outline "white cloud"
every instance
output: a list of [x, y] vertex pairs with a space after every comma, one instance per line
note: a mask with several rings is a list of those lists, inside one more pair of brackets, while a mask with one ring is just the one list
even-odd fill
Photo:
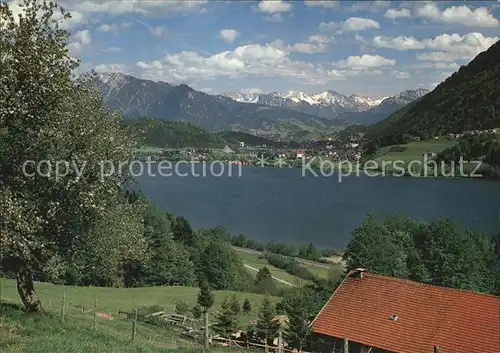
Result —
[[75, 10], [82, 13], [99, 14], [105, 14], [105, 13], [117, 15], [124, 14], [134, 14], [147, 17], [163, 17], [169, 14], [176, 13], [198, 12], [202, 10], [204, 5], [209, 1], [205, 0], [173, 0], [165, 1], [161, 0], [141, 1], [112, 1], [90, 0], [78, 2], [66, 0], [63, 4], [70, 11]]
[[383, 57], [379, 55], [374, 55], [364, 54], [360, 56], [350, 56], [345, 60], [340, 60], [334, 63], [334, 66], [341, 68], [348, 68], [356, 70], [371, 68], [386, 66], [393, 66], [396, 64], [396, 60], [392, 59], [388, 59]]
[[406, 9], [407, 8], [403, 8], [401, 9], [388, 9], [384, 15], [386, 18], [394, 20], [401, 18], [411, 18], [411, 15], [410, 10]]
[[326, 36], [322, 35], [313, 35], [308, 38], [308, 42], [313, 43], [322, 43], [324, 44], [329, 43], [333, 40], [332, 39]]
[[76, 55], [80, 55], [83, 51], [85, 46], [87, 46], [92, 43], [92, 39], [91, 34], [89, 30], [83, 30], [76, 32], [72, 37], [72, 39], [68, 46], [71, 54]]
[[258, 5], [258, 11], [270, 14], [282, 12], [289, 12], [292, 10], [292, 6], [291, 2], [287, 1], [277, 0], [261, 0]]
[[403, 36], [393, 37], [377, 36], [373, 38], [373, 42], [376, 46], [386, 48], [390, 48], [399, 50], [420, 49], [424, 49], [425, 45], [415, 38]]
[[74, 36], [75, 40], [79, 42], [83, 45], [87, 45], [91, 43], [92, 40], [91, 35], [89, 30], [81, 30], [83, 31], [78, 31]]
[[117, 28], [116, 24], [110, 24], [112, 25], [106, 24], [104, 24], [99, 27], [100, 32], [101, 31], [106, 32], [113, 32], [117, 30]]
[[500, 38], [496, 37], [485, 37], [482, 33], [473, 32], [462, 36], [456, 33], [450, 34], [445, 33], [433, 38], [426, 38], [418, 40], [413, 37], [400, 36], [398, 37], [388, 37], [378, 36], [373, 38], [373, 43], [379, 47], [390, 48], [400, 50], [431, 49], [452, 53], [454, 59], [471, 59], [481, 52], [486, 50]]
[[161, 26], [151, 27], [149, 30], [149, 31], [151, 35], [159, 37], [164, 35], [168, 33], [168, 29], [164, 26], [159, 25]]
[[310, 7], [321, 7], [333, 9], [331, 8], [337, 8], [339, 5], [339, 1], [331, 0], [304, 0], [304, 5]]
[[111, 72], [124, 73], [128, 73], [128, 69], [126, 65], [119, 63], [114, 63], [112, 64], [102, 64], [98, 65], [93, 69], [98, 72]]
[[441, 13], [441, 12], [436, 4], [431, 2], [428, 2], [420, 4], [415, 8], [414, 13], [415, 16], [426, 19], [435, 21], [439, 20]]
[[452, 62], [456, 59], [454, 55], [452, 53], [446, 52], [431, 52], [427, 53], [420, 53], [416, 55], [417, 59], [418, 60], [423, 61], [444, 62]]
[[242, 88], [240, 92], [244, 94], [261, 94], [262, 92], [262, 90], [258, 88], [244, 88], [243, 90]]
[[331, 32], [335, 31], [339, 32], [354, 32], [363, 31], [371, 28], [376, 29], [380, 29], [380, 24], [376, 21], [369, 19], [356, 17], [352, 17], [340, 23], [336, 22], [329, 22], [327, 23], [323, 22], [319, 24], [319, 30], [323, 32]]
[[240, 33], [237, 31], [233, 29], [222, 29], [220, 32], [220, 38], [227, 43], [233, 43]]
[[[61, 29], [69, 29], [84, 23], [88, 22], [88, 18], [80, 12], [76, 11], [71, 11], [71, 17], [63, 20], [60, 12], [53, 13], [52, 20], [63, 21], [59, 23]], [[25, 13], [26, 7], [20, 7], [20, 0], [13, 0], [7, 3], [9, 8], [12, 12], [14, 17], [15, 22], [17, 23], [20, 15], [25, 18]]]
[[372, 28], [378, 29], [380, 28], [380, 24], [374, 20], [362, 18], [354, 17], [352, 17], [348, 19], [343, 23], [342, 28], [345, 31], [361, 31]]
[[226, 51], [211, 55], [202, 55], [193, 51], [185, 51], [166, 56], [161, 60], [150, 62], [137, 62], [136, 66], [141, 69], [140, 76], [145, 78], [170, 82], [192, 84], [221, 77], [231, 78], [254, 77], [280, 77], [297, 80], [306, 84], [324, 84], [332, 80], [344, 79], [340, 77], [328, 76], [328, 70], [321, 65], [308, 62], [291, 60], [288, 52], [269, 43], [264, 45], [252, 44], [240, 46], [231, 51]]
[[[374, 1], [359, 1], [349, 5], [343, 8], [344, 11], [349, 12], [368, 12], [377, 13], [382, 11], [391, 5], [391, 1], [379, 0]], [[351, 3], [347, 1], [343, 3]]]
[[481, 52], [486, 50], [497, 41], [499, 40], [498, 36], [493, 38], [489, 37], [485, 37], [480, 33], [474, 32], [461, 36], [456, 33], [450, 34], [442, 34], [433, 39], [423, 39], [424, 42], [428, 48], [449, 52], [461, 55], [464, 57], [472, 58]]
[[284, 19], [283, 14], [285, 13], [292, 12], [293, 6], [291, 1], [275, 0], [261, 0], [257, 6], [252, 7], [254, 11], [265, 13], [268, 15], [264, 17], [265, 20], [273, 22], [282, 22]]
[[199, 91], [206, 93], [210, 93], [212, 92], [212, 88], [204, 87], [206, 88], [200, 88]]
[[328, 37], [319, 35], [313, 35], [308, 38], [307, 42], [300, 42], [293, 44], [286, 45], [284, 41], [280, 39], [275, 40], [269, 44], [273, 46], [288, 53], [296, 52], [301, 53], [311, 54], [325, 52], [330, 48], [329, 44], [331, 41]]
[[299, 42], [287, 47], [287, 50], [291, 52], [296, 52], [310, 54], [325, 52], [329, 49], [329, 48], [328, 44], [322, 43], [313, 43]]
[[429, 3], [421, 4], [415, 7], [414, 12], [416, 16], [431, 22], [453, 24], [457, 24], [474, 27], [481, 27], [500, 28], [500, 21], [494, 17], [489, 8], [485, 7], [471, 8], [465, 5], [447, 7], [444, 11], [440, 10], [436, 3]]
[[397, 79], [409, 79], [411, 76], [409, 72], [395, 71], [393, 71], [392, 74], [393, 77]]

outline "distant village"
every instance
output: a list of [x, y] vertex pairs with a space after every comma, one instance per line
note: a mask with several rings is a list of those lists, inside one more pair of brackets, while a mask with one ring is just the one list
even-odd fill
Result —
[[[363, 146], [367, 141], [361, 136], [357, 134], [351, 134], [344, 138], [332, 137], [302, 141], [285, 142], [277, 141], [272, 145], [249, 145], [242, 141], [232, 145], [227, 145], [223, 148], [216, 149], [212, 148], [197, 148], [163, 149], [147, 156], [156, 160], [207, 162], [214, 161], [230, 162], [249, 166], [258, 165], [263, 166], [261, 161], [266, 160], [265, 166], [273, 166], [280, 165], [280, 162], [285, 162], [289, 165], [296, 165], [302, 161], [317, 157], [334, 162], [359, 162], [363, 155]], [[441, 139], [456, 140], [474, 136], [479, 136], [500, 134], [500, 128], [481, 130], [473, 130], [465, 132], [432, 137], [437, 140]], [[429, 157], [437, 157], [435, 152], [423, 153]], [[415, 142], [421, 139], [414, 137]]]
[[266, 166], [273, 166], [273, 161], [295, 161], [317, 157], [330, 160], [334, 162], [349, 161], [355, 162], [360, 160], [362, 155], [362, 141], [358, 138], [353, 138], [345, 140], [336, 140], [332, 138], [323, 139], [319, 139], [297, 143], [293, 143], [289, 145], [277, 143], [275, 146], [261, 145], [248, 145], [243, 142], [239, 142], [236, 146], [226, 146], [222, 149], [195, 148], [175, 149], [165, 150], [156, 154], [157, 159], [202, 161], [211, 161], [216, 160], [221, 161], [234, 162], [245, 165], [254, 165], [261, 164], [262, 159], [270, 162]]

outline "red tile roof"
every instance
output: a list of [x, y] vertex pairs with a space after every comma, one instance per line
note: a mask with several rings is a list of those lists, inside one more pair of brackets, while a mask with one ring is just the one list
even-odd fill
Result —
[[[357, 275], [348, 276], [337, 289], [328, 302], [312, 323], [313, 332], [339, 338], [347, 338], [352, 341], [397, 353], [432, 353], [434, 345], [439, 345], [441, 353], [500, 353], [500, 297], [472, 292], [427, 285], [411, 281], [382, 276], [364, 272], [362, 278]], [[397, 315], [397, 321], [391, 320], [391, 315]]]

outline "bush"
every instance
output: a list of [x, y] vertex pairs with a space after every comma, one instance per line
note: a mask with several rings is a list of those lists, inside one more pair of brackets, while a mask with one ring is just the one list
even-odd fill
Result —
[[186, 315], [189, 311], [190, 309], [187, 303], [181, 300], [180, 300], [175, 303], [175, 312], [180, 315]]
[[296, 261], [292, 259], [283, 256], [272, 254], [267, 254], [266, 258], [269, 264], [276, 267], [284, 270], [290, 274], [309, 281], [317, 282], [320, 280], [306, 268], [302, 266]]
[[406, 147], [398, 146], [394, 146], [390, 148], [390, 152], [404, 152], [408, 149]]

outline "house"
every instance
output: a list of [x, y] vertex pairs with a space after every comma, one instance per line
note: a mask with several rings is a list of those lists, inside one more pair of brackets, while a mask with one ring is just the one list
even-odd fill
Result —
[[244, 148], [245, 147], [245, 143], [243, 141], [239, 141], [239, 147]]
[[452, 289], [369, 273], [362, 269], [357, 269], [349, 273], [333, 294], [327, 303], [312, 322], [313, 342], [312, 351], [321, 353], [346, 352], [343, 348], [347, 342], [349, 353], [403, 353], [462, 353], [500, 353], [500, 297], [463, 290]]
[[304, 150], [297, 150], [296, 154], [296, 158], [298, 159], [305, 158], [306, 154]]

